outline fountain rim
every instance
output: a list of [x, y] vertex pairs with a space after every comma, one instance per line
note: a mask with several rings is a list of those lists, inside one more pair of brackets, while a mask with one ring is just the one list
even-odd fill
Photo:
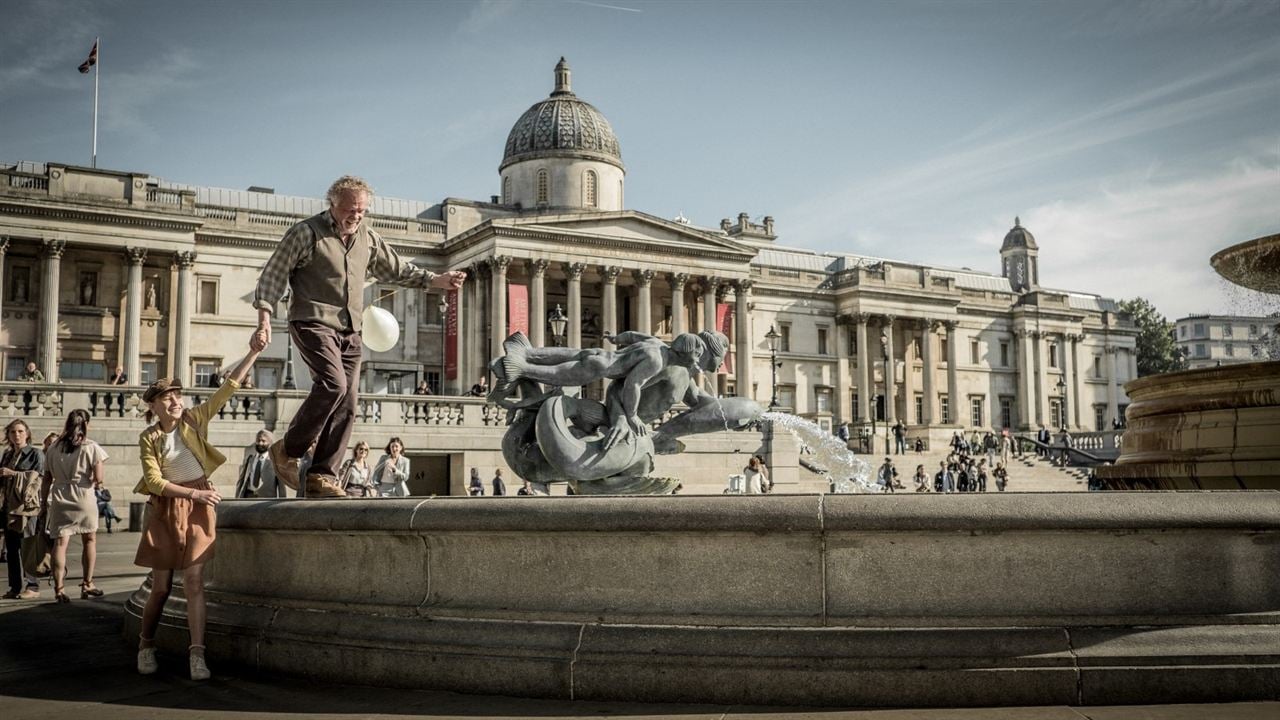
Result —
[[[1274, 294], [1280, 293], [1280, 232], [1260, 237], [1222, 249], [1211, 257], [1210, 264], [1219, 275], [1236, 285], [1257, 291]], [[1260, 257], [1269, 256], [1271, 267], [1259, 267]]]

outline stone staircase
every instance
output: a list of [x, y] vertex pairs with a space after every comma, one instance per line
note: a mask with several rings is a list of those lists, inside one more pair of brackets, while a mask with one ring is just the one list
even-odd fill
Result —
[[[1087, 490], [1088, 468], [1074, 467], [1061, 468], [1031, 452], [1020, 456], [1011, 456], [1009, 466], [1009, 483], [1006, 492], [1071, 492]], [[900, 480], [908, 492], [913, 490], [915, 485], [909, 481], [914, 475], [917, 466], [922, 464], [931, 477], [938, 471], [940, 463], [946, 459], [948, 452], [941, 450], [932, 450], [919, 453], [911, 451], [903, 455], [890, 455], [898, 470]], [[876, 469], [884, 462], [885, 454], [859, 455]], [[994, 481], [988, 480], [988, 492], [996, 492]], [[813, 475], [802, 470], [802, 474]]]

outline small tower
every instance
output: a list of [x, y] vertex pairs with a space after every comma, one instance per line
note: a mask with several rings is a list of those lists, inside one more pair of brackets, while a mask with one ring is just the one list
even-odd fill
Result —
[[1002, 266], [1002, 276], [1009, 279], [1012, 288], [1015, 292], [1022, 293], [1037, 289], [1039, 285], [1038, 272], [1038, 248], [1034, 236], [1020, 224], [1020, 219], [1015, 217], [1014, 227], [1005, 235], [1000, 251]]

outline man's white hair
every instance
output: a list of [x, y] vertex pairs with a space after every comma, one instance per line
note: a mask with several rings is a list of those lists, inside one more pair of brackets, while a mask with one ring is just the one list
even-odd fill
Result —
[[326, 194], [326, 198], [330, 206], [335, 205], [341, 198], [343, 194], [353, 192], [365, 192], [370, 199], [374, 196], [373, 188], [361, 177], [350, 175], [345, 175], [336, 180], [329, 188]]

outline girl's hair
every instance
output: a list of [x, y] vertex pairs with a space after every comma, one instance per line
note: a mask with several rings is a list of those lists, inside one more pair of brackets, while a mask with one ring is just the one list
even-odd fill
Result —
[[749, 460], [748, 467], [755, 468], [759, 466], [760, 462], [756, 456], [752, 456]]
[[352, 459], [354, 459], [361, 449], [364, 449], [367, 453], [369, 449], [369, 444], [364, 441], [360, 441], [355, 444], [352, 453]]
[[25, 421], [20, 418], [12, 421], [5, 427], [4, 433], [5, 443], [10, 444], [8, 437], [11, 430], [16, 426], [21, 425], [26, 430], [28, 443], [31, 444], [33, 439], [31, 435], [31, 430]]
[[392, 437], [389, 441], [386, 447], [385, 452], [390, 454], [392, 445], [395, 444], [400, 444], [403, 451], [404, 444], [399, 437]]
[[68, 415], [61, 438], [58, 443], [61, 447], [63, 453], [71, 453], [81, 444], [87, 436], [87, 426], [90, 420], [88, 412], [82, 409], [74, 409]]
[[[145, 422], [149, 424], [153, 423], [158, 418], [148, 405], [148, 409], [145, 411], [144, 418]], [[175, 392], [181, 395], [181, 388], [176, 388], [156, 396], [153, 401], [158, 400], [169, 392]]]

